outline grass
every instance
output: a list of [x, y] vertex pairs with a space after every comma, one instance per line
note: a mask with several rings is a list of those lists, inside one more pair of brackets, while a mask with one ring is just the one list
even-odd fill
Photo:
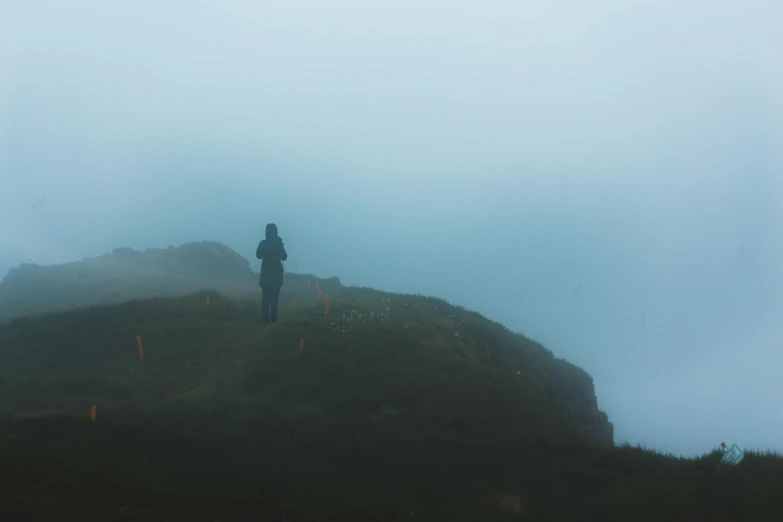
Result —
[[[288, 274], [281, 298], [281, 322], [268, 328], [260, 324], [259, 291], [224, 295], [212, 289], [174, 297], [146, 299], [16, 319], [0, 325], [0, 513], [4, 520], [119, 520], [458, 521], [770, 521], [783, 519], [783, 458], [770, 452], [748, 452], [739, 468], [720, 467], [720, 451], [714, 450], [698, 458], [679, 458], [629, 444], [610, 446], [611, 426], [597, 406], [591, 377], [538, 344], [464, 308], [424, 296], [388, 294], [365, 288], [340, 288], [338, 279], [319, 280], [319, 287], [331, 297], [328, 317], [316, 294], [313, 276]], [[499, 493], [519, 497], [520, 512], [505, 509], [491, 498]], [[139, 361], [135, 336], [142, 338], [145, 358]], [[89, 406], [97, 405], [97, 423], [88, 422]]]

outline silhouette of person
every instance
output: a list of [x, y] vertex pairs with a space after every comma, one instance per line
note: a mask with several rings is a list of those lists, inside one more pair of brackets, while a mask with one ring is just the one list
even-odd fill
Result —
[[262, 260], [260, 279], [259, 285], [262, 289], [262, 313], [264, 324], [270, 324], [270, 314], [272, 323], [276, 323], [278, 319], [278, 303], [280, 291], [283, 284], [283, 268], [282, 261], [286, 260], [287, 256], [282, 239], [278, 235], [278, 230], [276, 224], [270, 223], [266, 225], [265, 235], [266, 239], [259, 243], [256, 254], [257, 258]]

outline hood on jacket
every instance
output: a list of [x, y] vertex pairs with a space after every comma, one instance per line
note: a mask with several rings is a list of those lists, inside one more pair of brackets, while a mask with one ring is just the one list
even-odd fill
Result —
[[278, 238], [278, 230], [276, 224], [272, 223], [270, 223], [266, 225], [265, 236], [267, 240], [272, 240]]

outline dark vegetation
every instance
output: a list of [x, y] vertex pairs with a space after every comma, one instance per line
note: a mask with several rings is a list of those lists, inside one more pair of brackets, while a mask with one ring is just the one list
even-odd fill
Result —
[[[99, 283], [112, 264], [92, 260], [65, 266], [91, 282], [79, 287], [52, 266], [46, 283], [16, 271], [14, 291], [0, 293], [0, 306], [12, 319], [0, 325], [0, 520], [183, 520], [394, 521], [409, 520], [660, 521], [783, 521], [783, 459], [771, 454], [748, 453], [740, 468], [721, 468], [717, 450], [696, 459], [682, 459], [628, 446], [612, 446], [612, 426], [597, 406], [591, 376], [532, 341], [470, 311], [430, 297], [390, 294], [362, 288], [340, 288], [337, 278], [317, 280], [331, 300], [328, 317], [312, 276], [288, 274], [281, 298], [281, 322], [268, 328], [261, 325], [255, 274], [221, 244], [193, 245], [178, 268], [180, 282], [166, 287], [167, 297], [148, 298], [157, 282], [138, 265], [140, 253], [121, 252], [122, 256], [137, 257], [113, 283], [119, 294], [113, 304]], [[519, 509], [505, 509], [494, 495], [518, 497]], [[40, 315], [13, 313], [9, 300]], [[192, 291], [189, 286], [220, 286], [230, 290]], [[71, 299], [97, 306], [66, 308]], [[136, 336], [141, 337], [145, 362], [139, 359]], [[89, 422], [90, 405], [97, 405], [96, 423]], [[168, 253], [157, 260], [178, 258], [180, 249]], [[154, 273], [168, 273], [150, 261]]]

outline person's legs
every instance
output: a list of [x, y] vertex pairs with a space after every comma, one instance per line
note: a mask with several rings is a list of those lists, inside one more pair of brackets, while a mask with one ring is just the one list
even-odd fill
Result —
[[271, 319], [272, 323], [276, 323], [278, 320], [278, 311], [279, 295], [282, 288], [278, 286], [270, 290]]
[[269, 324], [270, 320], [270, 304], [271, 292], [269, 287], [262, 287], [262, 315], [264, 324]]

